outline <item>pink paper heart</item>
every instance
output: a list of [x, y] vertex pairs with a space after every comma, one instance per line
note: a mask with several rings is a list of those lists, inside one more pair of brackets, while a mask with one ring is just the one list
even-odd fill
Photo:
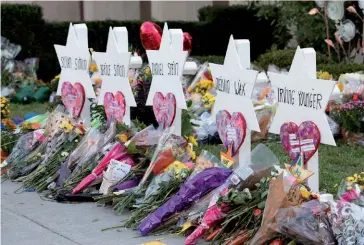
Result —
[[217, 130], [222, 141], [227, 149], [231, 143], [232, 145], [232, 156], [234, 156], [238, 153], [239, 149], [244, 141], [246, 136], [247, 125], [244, 116], [239, 112], [235, 112], [231, 115], [228, 111], [222, 110], [217, 113], [216, 118]]
[[280, 129], [280, 136], [283, 147], [289, 154], [291, 160], [295, 161], [298, 157], [302, 150], [304, 157], [304, 163], [308, 162], [310, 158], [314, 155], [317, 150], [320, 143], [320, 132], [317, 126], [314, 122], [310, 121], [304, 121], [298, 126], [293, 122], [287, 122], [282, 125]]
[[172, 124], [174, 120], [176, 112], [176, 101], [175, 96], [171, 93], [166, 93], [168, 94], [164, 97], [162, 93], [158, 92], [154, 94], [153, 103], [153, 108], [154, 114], [158, 123], [160, 127], [164, 129], [170, 127]]
[[85, 100], [85, 91], [83, 85], [80, 83], [75, 83], [73, 86], [70, 82], [66, 81], [62, 83], [61, 94], [62, 101], [64, 105], [69, 112], [73, 117], [79, 117], [83, 108]]
[[106, 115], [108, 120], [110, 120], [113, 118], [119, 122], [120, 124], [123, 120], [123, 118], [125, 114], [126, 108], [125, 98], [122, 92], [118, 91], [119, 92], [116, 92], [114, 97], [114, 94], [110, 92], [105, 93], [104, 98], [104, 107]]

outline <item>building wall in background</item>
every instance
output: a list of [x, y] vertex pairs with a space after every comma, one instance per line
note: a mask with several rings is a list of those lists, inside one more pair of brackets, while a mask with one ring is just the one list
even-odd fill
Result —
[[168, 2], [164, 1], [151, 1], [151, 14], [152, 18], [160, 21], [171, 20], [175, 20], [194, 21], [198, 20], [198, 10], [202, 7], [212, 5], [212, 1], [172, 1]]
[[140, 20], [140, 2], [138, 1], [83, 1], [84, 11], [84, 20], [88, 21], [93, 20], [103, 20], [107, 19], [116, 20]]
[[13, 1], [2, 0], [2, 2], [15, 3], [32, 3], [37, 4], [43, 7], [44, 19], [51, 21], [81, 21], [82, 19], [87, 21], [92, 20], [103, 20], [107, 19], [118, 20], [140, 20], [155, 19], [160, 21], [171, 20], [175, 20], [194, 21], [198, 20], [198, 10], [202, 7], [210, 5], [231, 5], [247, 3], [249, 0], [212, 1], [153, 1], [141, 3], [141, 1]]

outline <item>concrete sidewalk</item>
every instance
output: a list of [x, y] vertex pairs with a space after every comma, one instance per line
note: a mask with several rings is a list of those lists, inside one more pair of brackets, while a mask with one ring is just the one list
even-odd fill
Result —
[[67, 204], [44, 200], [36, 193], [24, 192], [20, 194], [14, 194], [14, 191], [18, 189], [22, 185], [8, 181], [1, 184], [1, 245], [94, 245], [98, 244], [107, 245], [136, 245], [154, 240], [160, 238], [164, 238], [161, 242], [171, 245], [183, 245], [185, 238], [180, 236], [175, 236], [169, 235], [158, 237], [154, 236], [144, 237], [137, 237], [140, 235], [136, 231], [123, 229], [114, 229], [101, 232], [101, 229], [119, 225], [121, 225], [121, 221], [127, 218], [128, 214], [117, 216], [109, 207], [99, 207], [94, 203], [89, 203]]

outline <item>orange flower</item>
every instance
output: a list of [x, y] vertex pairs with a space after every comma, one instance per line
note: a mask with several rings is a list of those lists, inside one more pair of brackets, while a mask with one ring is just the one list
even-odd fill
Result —
[[39, 129], [41, 126], [41, 124], [39, 123], [32, 123], [31, 126], [32, 129]]

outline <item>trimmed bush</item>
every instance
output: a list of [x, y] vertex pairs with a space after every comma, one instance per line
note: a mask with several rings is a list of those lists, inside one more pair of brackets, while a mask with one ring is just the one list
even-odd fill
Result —
[[[273, 64], [280, 68], [282, 68], [289, 69], [295, 54], [296, 50], [290, 50], [286, 49], [288, 50], [278, 50], [270, 51], [264, 54], [260, 55], [255, 64], [256, 65], [260, 68], [264, 70], [267, 70], [269, 65]], [[317, 64], [327, 64], [332, 63], [328, 58], [327, 56], [319, 53], [316, 53], [316, 60]]]

